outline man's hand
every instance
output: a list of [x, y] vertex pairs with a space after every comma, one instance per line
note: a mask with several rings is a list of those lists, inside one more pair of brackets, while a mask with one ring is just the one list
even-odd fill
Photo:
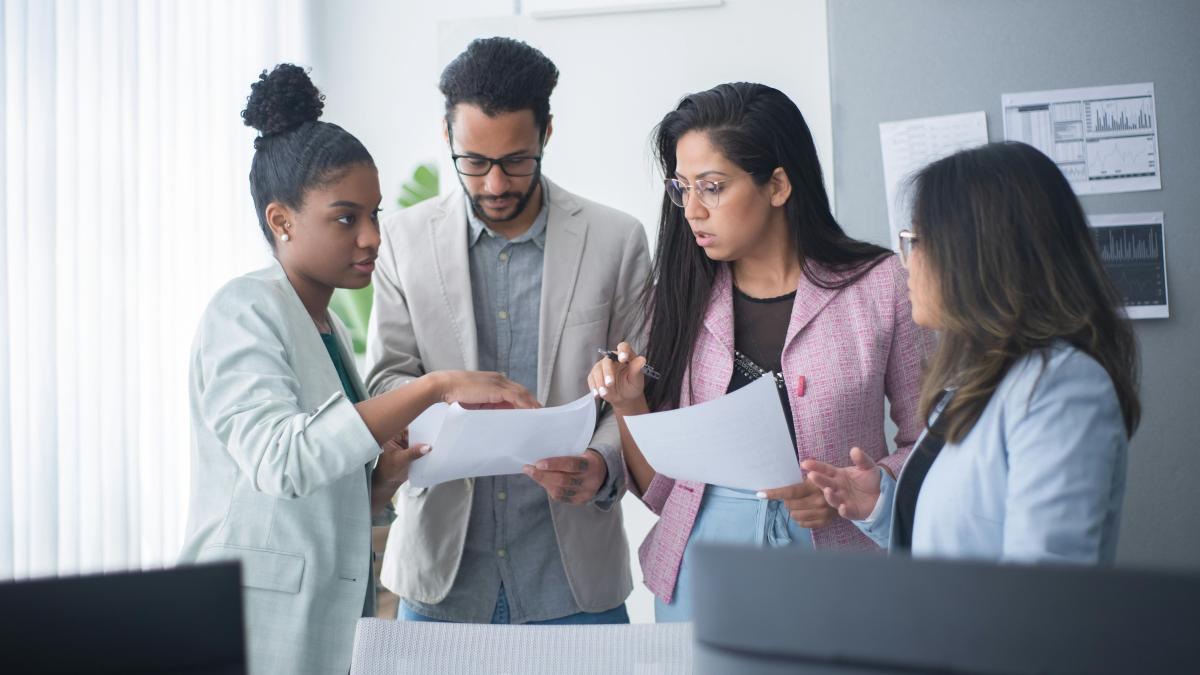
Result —
[[602, 455], [597, 451], [590, 448], [580, 455], [556, 457], [542, 460], [535, 465], [526, 465], [523, 472], [545, 489], [551, 499], [562, 502], [578, 505], [588, 503], [605, 483], [608, 474], [607, 465]]

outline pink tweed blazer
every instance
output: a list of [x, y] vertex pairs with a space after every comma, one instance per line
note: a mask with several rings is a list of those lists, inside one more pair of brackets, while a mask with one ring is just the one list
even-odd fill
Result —
[[[932, 346], [932, 335], [912, 322], [904, 269], [894, 255], [848, 287], [836, 291], [820, 288], [801, 276], [782, 353], [782, 369], [788, 388], [800, 459], [811, 458], [837, 465], [847, 466], [849, 449], [856, 445], [897, 474], [923, 426], [918, 413], [919, 379], [923, 360]], [[684, 551], [699, 510], [705, 485], [657, 475], [641, 498], [660, 518], [638, 550], [646, 586], [659, 598], [671, 603]], [[723, 266], [716, 279], [680, 395], [681, 407], [724, 396], [733, 372], [734, 326], [731, 273]], [[837, 517], [830, 525], [812, 531], [817, 548], [872, 549], [877, 546], [848, 521]], [[898, 428], [896, 453], [889, 455], [884, 433], [884, 395], [891, 403], [890, 413]]]

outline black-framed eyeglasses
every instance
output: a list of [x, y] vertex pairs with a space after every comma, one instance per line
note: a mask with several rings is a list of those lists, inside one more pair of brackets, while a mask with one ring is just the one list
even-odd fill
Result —
[[701, 179], [690, 185], [681, 180], [673, 178], [664, 179], [665, 190], [672, 203], [681, 208], [685, 208], [688, 202], [689, 194], [694, 191], [699, 195], [699, 200], [705, 207], [714, 209], [718, 207], [723, 184], [730, 182], [733, 178], [717, 181]]
[[543, 156], [515, 156], [496, 159], [475, 155], [469, 155], [451, 154], [457, 172], [463, 175], [477, 177], [488, 175], [494, 165], [498, 165], [505, 174], [511, 177], [524, 177], [534, 175], [538, 169]]
[[905, 229], [898, 232], [898, 251], [902, 264], [907, 267], [911, 258], [912, 252], [919, 241], [919, 236], [910, 230]]

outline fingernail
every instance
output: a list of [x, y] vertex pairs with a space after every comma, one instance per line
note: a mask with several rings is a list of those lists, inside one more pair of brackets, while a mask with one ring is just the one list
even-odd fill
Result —
[[606, 387], [603, 386], [599, 388], [599, 392], [600, 396], [606, 396], [608, 392]]
[[598, 390], [594, 388], [590, 390], [592, 391], [591, 392], [593, 396], [593, 397], [597, 397], [599, 394]]
[[419, 450], [420, 454], [423, 455], [427, 454], [432, 450], [431, 446], [426, 445]]
[[546, 470], [548, 465], [544, 462], [538, 462], [536, 466], [539, 470]]
[[757, 493], [756, 491], [756, 497], [760, 499], [767, 499], [767, 497], [766, 493], [762, 491], [758, 491]]
[[528, 465], [525, 465], [522, 470], [523, 473], [527, 475], [531, 475], [534, 468]]
[[618, 355], [618, 361], [621, 362], [626, 362], [628, 359], [628, 354], [625, 352], [619, 352]]
[[609, 385], [613, 384], [613, 380], [612, 376], [607, 376], [606, 374], [605, 379], [605, 385]]

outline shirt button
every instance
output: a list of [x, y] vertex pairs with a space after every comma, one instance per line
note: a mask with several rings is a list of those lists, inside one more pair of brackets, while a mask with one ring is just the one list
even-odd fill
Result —
[[502, 491], [501, 491], [497, 493], [497, 499], [501, 501], [502, 501], [506, 500], [507, 496], [506, 492]]
[[499, 255], [499, 260], [502, 262], [507, 262], [509, 258], [509, 254], [506, 252], [501, 252]]
[[505, 558], [506, 556], [506, 550], [502, 548], [497, 550], [497, 556], [501, 558]]
[[502, 310], [498, 312], [498, 316], [500, 320], [505, 320], [509, 317], [507, 312]]

